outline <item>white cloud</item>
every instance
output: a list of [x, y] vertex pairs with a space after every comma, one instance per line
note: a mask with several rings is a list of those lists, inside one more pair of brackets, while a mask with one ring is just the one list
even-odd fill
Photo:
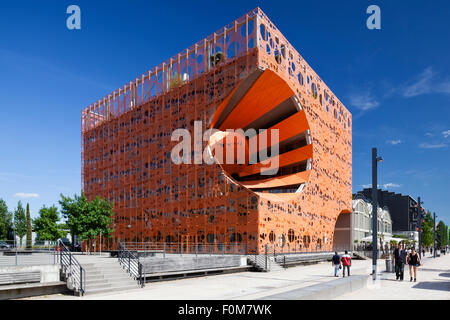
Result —
[[[381, 185], [384, 189], [393, 188], [397, 188], [402, 186], [400, 184], [392, 183], [389, 183]], [[365, 184], [361, 186], [364, 188], [372, 188], [372, 184]], [[380, 188], [380, 183], [379, 185], [378, 183], [377, 187]]]
[[432, 69], [431, 67], [427, 67], [421, 74], [416, 77], [414, 83], [410, 84], [404, 87], [403, 94], [406, 97], [412, 97], [424, 94], [430, 93], [431, 89], [431, 80], [434, 76], [435, 74]]
[[14, 194], [14, 197], [19, 198], [39, 198], [40, 195], [36, 193], [21, 193], [23, 192]]
[[384, 189], [393, 188], [397, 188], [402, 186], [400, 184], [392, 183], [386, 183], [388, 184], [384, 184], [383, 187]]
[[446, 138], [450, 137], [450, 130], [445, 130], [447, 131], [442, 132], [443, 136]]
[[355, 107], [363, 111], [366, 111], [375, 108], [379, 106], [379, 102], [371, 95], [370, 91], [365, 91], [367, 92], [358, 92], [352, 93], [349, 97], [349, 101], [350, 105]]
[[388, 140], [387, 143], [394, 145], [396, 145], [402, 143], [402, 140], [398, 139], [400, 140]]
[[426, 149], [437, 149], [446, 147], [448, 145], [441, 143], [443, 144], [435, 144], [425, 143], [421, 143], [420, 145], [419, 143], [419, 148]]
[[437, 73], [433, 71], [432, 67], [427, 67], [424, 71], [414, 78], [414, 80], [409, 82], [407, 85], [403, 86], [402, 92], [403, 96], [408, 97], [413, 97], [425, 94], [434, 93], [443, 93], [450, 94], [450, 80], [437, 80], [436, 77]]

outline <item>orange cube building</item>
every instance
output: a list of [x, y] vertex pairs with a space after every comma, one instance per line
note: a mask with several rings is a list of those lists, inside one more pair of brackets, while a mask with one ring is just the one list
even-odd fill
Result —
[[[350, 113], [262, 11], [257, 8], [120, 88], [82, 111], [82, 186], [88, 200], [98, 195], [114, 204], [114, 233], [109, 241], [104, 242], [103, 249], [116, 249], [119, 242], [165, 243], [187, 248], [194, 243], [197, 249], [208, 246], [224, 251], [231, 246], [238, 253], [262, 253], [268, 250], [291, 252], [320, 251], [351, 247], [352, 173], [352, 118]], [[227, 164], [202, 162], [198, 150], [208, 150], [214, 142], [208, 141], [192, 142], [192, 163], [174, 164], [171, 151], [178, 142], [171, 138], [176, 129], [186, 129], [194, 135], [194, 128], [199, 122], [202, 132], [212, 128], [224, 132], [229, 129], [257, 129], [260, 133], [245, 139], [246, 156], [251, 152], [247, 145], [262, 139], [264, 129], [279, 129], [279, 142], [269, 142], [269, 146], [276, 144], [280, 152], [275, 156], [280, 167], [275, 174], [264, 175], [265, 166], [260, 163]]]

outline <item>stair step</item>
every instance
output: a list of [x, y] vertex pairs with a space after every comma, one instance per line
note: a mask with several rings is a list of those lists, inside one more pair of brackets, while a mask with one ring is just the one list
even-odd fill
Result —
[[119, 270], [117, 271], [106, 271], [97, 273], [93, 273], [89, 274], [90, 273], [86, 273], [86, 276], [90, 275], [95, 276], [108, 276], [123, 275], [130, 276], [129, 273], [124, 270]]
[[107, 283], [131, 283], [129, 284], [137, 283], [137, 281], [131, 278], [126, 279], [124, 278], [121, 278], [117, 279], [109, 279], [90, 281], [86, 281], [86, 285], [88, 286], [92, 286], [99, 285]]
[[92, 282], [99, 281], [97, 282], [113, 280], [114, 281], [126, 280], [130, 280], [134, 281], [134, 278], [126, 274], [124, 275], [121, 274], [113, 276], [109, 277], [95, 278], [86, 278], [86, 282]]
[[107, 292], [118, 291], [131, 290], [140, 288], [136, 283], [135, 285], [119, 286], [110, 287], [106, 288], [94, 289], [86, 290], [86, 295], [103, 293]]
[[106, 283], [99, 284], [93, 285], [86, 284], [85, 289], [87, 291], [91, 291], [91, 290], [107, 288], [112, 287], [112, 285], [111, 284], [106, 282]]

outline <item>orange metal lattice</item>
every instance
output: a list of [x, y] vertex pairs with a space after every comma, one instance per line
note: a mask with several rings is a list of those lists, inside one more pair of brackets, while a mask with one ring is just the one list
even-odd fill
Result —
[[[82, 111], [82, 182], [85, 193], [89, 200], [98, 195], [114, 202], [115, 220], [115, 231], [112, 242], [108, 242], [103, 249], [116, 248], [118, 241], [161, 241], [187, 244], [198, 243], [242, 243], [241, 251], [261, 252], [265, 245], [309, 249], [314, 248], [331, 249], [335, 224], [339, 214], [351, 211], [351, 115], [258, 7], [249, 13]], [[286, 98], [280, 99], [275, 94], [272, 104], [268, 104], [261, 117], [280, 106], [280, 101], [291, 96], [301, 106], [301, 110], [284, 121], [281, 117], [276, 124], [286, 139], [298, 131], [307, 145], [300, 148], [294, 159], [305, 162], [294, 170], [294, 176], [245, 182], [234, 179], [230, 167], [201, 164], [174, 165], [169, 155], [175, 143], [170, 140], [174, 129], [185, 128], [193, 132], [194, 121], [201, 120], [203, 131], [213, 125], [247, 81], [258, 72], [259, 80], [267, 79], [266, 86], [279, 85], [286, 88]], [[248, 106], [267, 90], [255, 89], [253, 94], [249, 88], [241, 98], [249, 100], [236, 112], [223, 117], [225, 126], [246, 126], [256, 111]], [[271, 187], [281, 188], [286, 183], [288, 188], [280, 189], [283, 193], [271, 193]], [[303, 186], [294, 193], [288, 186], [299, 184]], [[247, 172], [236, 170], [241, 176], [250, 175], [253, 171]]]

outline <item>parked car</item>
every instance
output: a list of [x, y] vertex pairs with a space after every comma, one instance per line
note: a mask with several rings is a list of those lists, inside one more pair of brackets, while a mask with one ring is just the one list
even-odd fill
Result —
[[13, 247], [7, 243], [3, 241], [0, 241], [0, 249], [10, 249]]
[[61, 241], [64, 245], [65, 246], [68, 248], [71, 248], [72, 245], [70, 240], [67, 238], [62, 238], [60, 239]]

